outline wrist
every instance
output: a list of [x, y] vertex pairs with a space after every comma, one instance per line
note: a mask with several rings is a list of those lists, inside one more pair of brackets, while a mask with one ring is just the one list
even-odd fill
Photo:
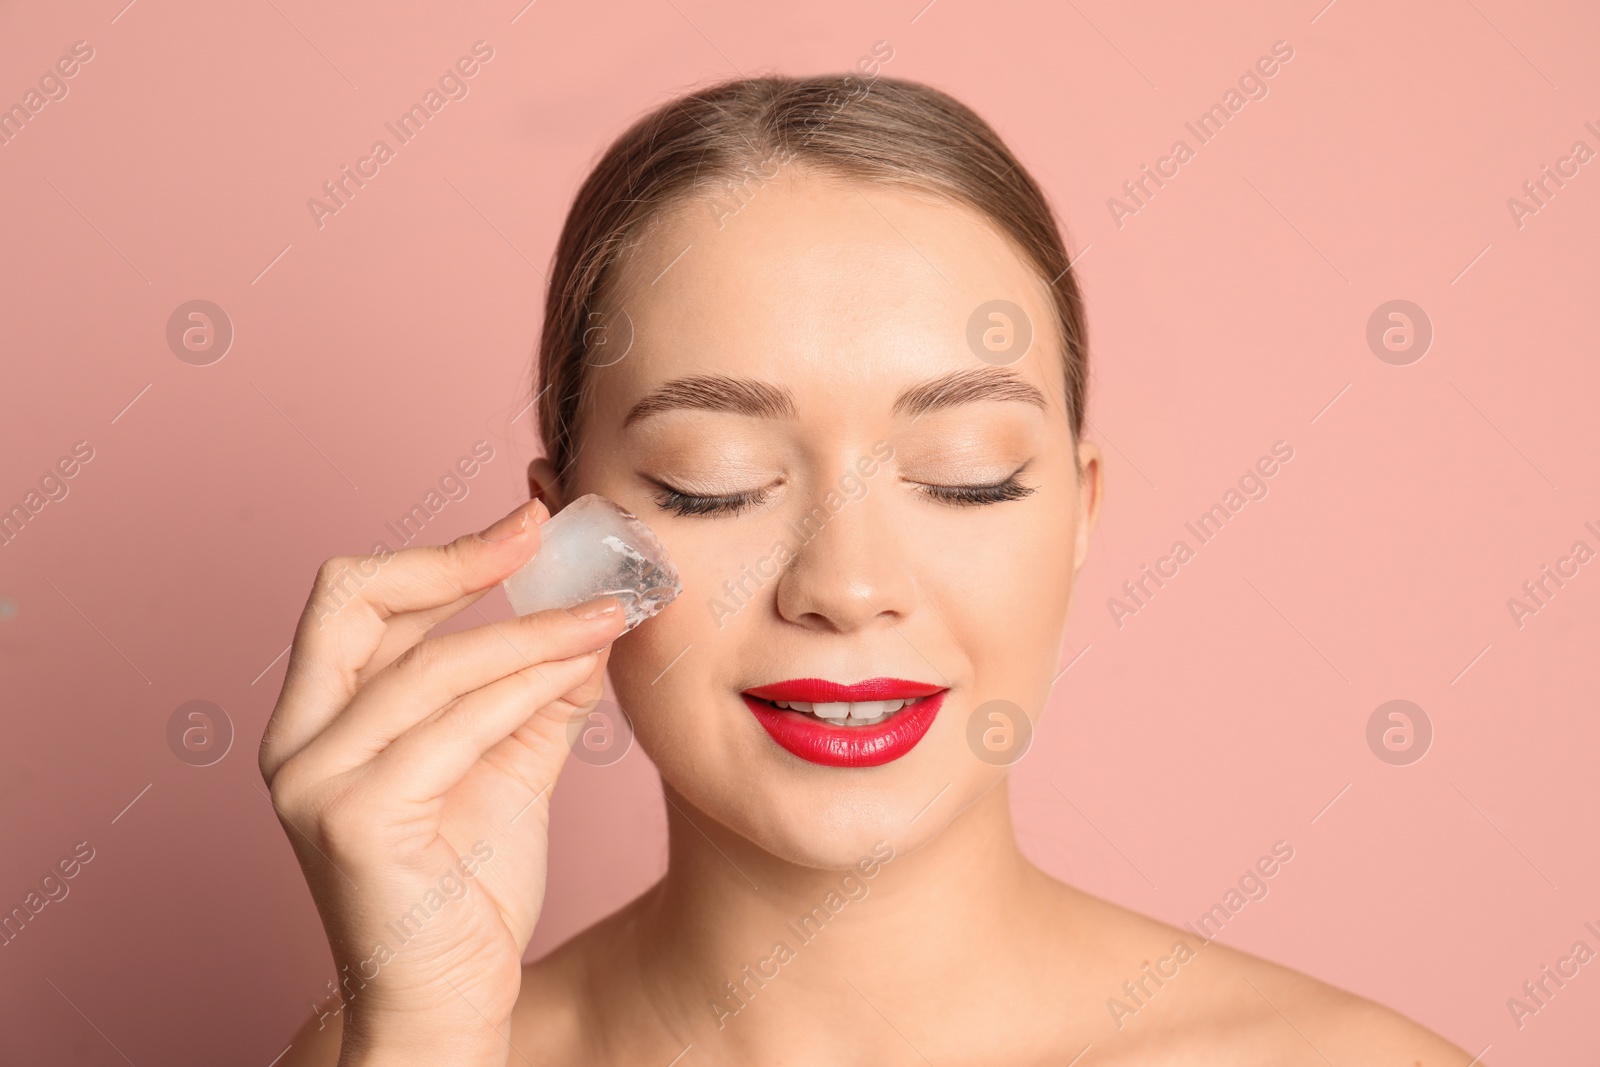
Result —
[[509, 1018], [488, 1022], [479, 1018], [452, 1034], [421, 1036], [389, 1032], [370, 1036], [346, 1030], [337, 1067], [506, 1067], [510, 1050], [511, 1024]]
[[337, 1067], [506, 1067], [508, 1046], [502, 1043], [498, 1052], [484, 1052], [466, 1053], [456, 1049], [428, 1052], [412, 1047], [394, 1050], [369, 1049], [342, 1053]]
[[384, 1048], [369, 1046], [341, 1051], [338, 1067], [506, 1067], [508, 1061], [509, 1045], [502, 1040], [497, 1046], [486, 1048], [459, 1044], [446, 1048], [427, 1049], [412, 1045], [396, 1048]]

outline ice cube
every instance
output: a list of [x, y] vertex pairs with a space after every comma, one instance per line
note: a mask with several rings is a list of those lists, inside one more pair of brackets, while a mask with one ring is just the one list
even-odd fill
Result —
[[514, 610], [519, 616], [553, 608], [566, 608], [606, 595], [617, 596], [623, 608], [627, 631], [654, 615], [682, 592], [681, 580], [654, 532], [630, 512], [600, 495], [588, 494], [572, 502], [540, 527], [541, 546], [535, 557], [502, 583]]

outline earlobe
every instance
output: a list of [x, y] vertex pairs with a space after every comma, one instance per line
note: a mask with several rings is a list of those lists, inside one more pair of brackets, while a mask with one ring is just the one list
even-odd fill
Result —
[[528, 486], [531, 499], [542, 500], [551, 516], [560, 511], [564, 504], [554, 466], [544, 457], [539, 457], [532, 460], [528, 467]]

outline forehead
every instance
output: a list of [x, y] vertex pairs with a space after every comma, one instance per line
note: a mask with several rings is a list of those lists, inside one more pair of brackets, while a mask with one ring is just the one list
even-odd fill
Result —
[[781, 382], [803, 396], [808, 387], [834, 395], [842, 387], [872, 387], [986, 365], [969, 342], [969, 326], [981, 306], [1002, 299], [1019, 306], [1033, 328], [1031, 349], [1009, 367], [1052, 395], [1061, 392], [1060, 354], [1048, 289], [1008, 240], [975, 209], [917, 191], [789, 169], [771, 181], [711, 189], [675, 206], [621, 262], [609, 305], [626, 310], [634, 336], [627, 357], [599, 373], [596, 387], [637, 394], [664, 380], [694, 374], [729, 374]]

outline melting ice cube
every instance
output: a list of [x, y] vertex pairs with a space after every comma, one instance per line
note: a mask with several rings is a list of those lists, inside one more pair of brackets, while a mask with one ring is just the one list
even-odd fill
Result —
[[572, 502], [540, 527], [541, 546], [536, 556], [502, 583], [514, 610], [519, 616], [553, 608], [567, 608], [608, 594], [619, 598], [628, 630], [656, 614], [682, 592], [681, 580], [654, 532], [631, 513], [604, 497], [591, 493]]

